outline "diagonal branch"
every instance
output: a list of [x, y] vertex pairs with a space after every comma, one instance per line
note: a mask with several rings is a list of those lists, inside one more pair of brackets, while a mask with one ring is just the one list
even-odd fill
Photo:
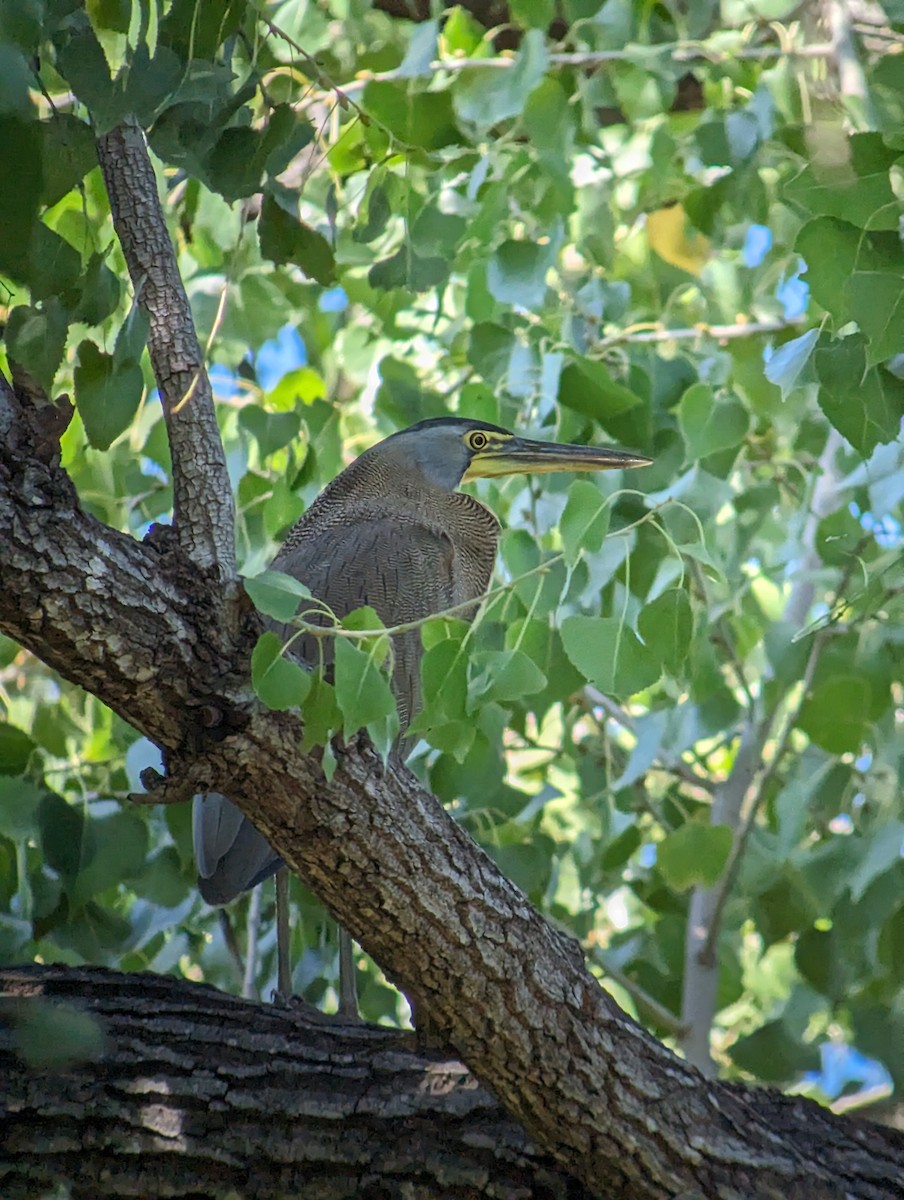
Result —
[[213, 404], [212, 393], [182, 280], [158, 195], [157, 182], [142, 129], [135, 123], [123, 123], [98, 139], [98, 155], [107, 188], [114, 225], [121, 244], [138, 303], [149, 314], [149, 352], [159, 388], [173, 462], [174, 523], [180, 547], [197, 568], [216, 570], [224, 583], [236, 579], [234, 503]]

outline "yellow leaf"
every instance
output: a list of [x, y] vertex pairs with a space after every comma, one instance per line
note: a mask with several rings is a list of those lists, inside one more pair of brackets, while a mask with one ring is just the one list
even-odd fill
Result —
[[679, 205], [673, 205], [648, 214], [646, 220], [646, 226], [649, 245], [663, 260], [696, 276], [708, 260], [710, 253], [710, 242], [702, 233], [689, 229], [685, 210]]

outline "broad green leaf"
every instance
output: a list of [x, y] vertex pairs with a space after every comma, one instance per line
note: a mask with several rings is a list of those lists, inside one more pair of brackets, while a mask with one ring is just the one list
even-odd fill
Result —
[[3, 721], [0, 725], [0, 774], [7, 775], [20, 775], [25, 771], [31, 754], [35, 747], [33, 739], [23, 730]]
[[408, 245], [404, 245], [392, 255], [375, 263], [368, 272], [368, 281], [373, 288], [385, 291], [401, 288], [407, 288], [415, 292], [422, 292], [437, 287], [447, 279], [449, 274], [449, 262], [438, 256], [423, 257], [419, 255]]
[[308, 276], [324, 286], [330, 286], [336, 280], [336, 269], [333, 251], [326, 239], [319, 233], [290, 213], [271, 194], [264, 198], [259, 225], [261, 253], [276, 264], [294, 263]]
[[616, 381], [603, 363], [581, 357], [575, 357], [562, 369], [558, 394], [559, 403], [582, 414], [593, 417], [605, 425], [607, 418], [616, 417], [641, 403], [640, 398], [628, 388]]
[[42, 157], [40, 152], [41, 136], [39, 123], [11, 113], [0, 113], [0, 152], [5, 163], [16, 163], [16, 186], [0, 188], [0, 270], [23, 282], [27, 279], [29, 253], [43, 187]]
[[374, 81], [367, 84], [362, 97], [363, 108], [386, 130], [406, 146], [434, 151], [459, 141], [451, 96], [448, 90], [438, 91], [416, 90], [415, 85], [385, 81]]
[[687, 594], [683, 589], [675, 588], [667, 591], [641, 609], [638, 619], [639, 632], [647, 648], [662, 668], [675, 675], [680, 670], [688, 656], [694, 636], [694, 625], [693, 616]]
[[904, 346], [904, 298], [900, 270], [894, 272], [858, 271], [847, 283], [847, 298], [851, 315], [869, 339], [866, 362], [869, 367], [901, 353]]
[[518, 650], [480, 651], [472, 655], [470, 697], [473, 704], [476, 700], [483, 704], [492, 701], [505, 702], [536, 693], [546, 685], [546, 677], [537, 665], [524, 653]]
[[258, 445], [261, 458], [265, 459], [297, 438], [301, 428], [301, 415], [296, 411], [278, 412], [269, 412], [252, 404], [241, 408], [239, 415], [239, 424], [253, 436]]
[[298, 664], [282, 655], [283, 643], [276, 634], [268, 631], [261, 635], [252, 653], [251, 666], [253, 687], [260, 700], [269, 708], [276, 710], [286, 710], [301, 706], [311, 687], [312, 675]]
[[317, 670], [311, 674], [310, 690], [302, 706], [302, 717], [304, 724], [304, 734], [301, 747], [305, 753], [318, 746], [326, 746], [333, 735], [339, 732], [342, 724], [342, 715], [336, 702], [335, 688], [323, 678], [321, 671]]
[[831, 753], [859, 752], [869, 730], [868, 714], [871, 692], [869, 683], [857, 674], [833, 676], [825, 680], [807, 696], [801, 708], [798, 724], [814, 743]]
[[820, 382], [819, 403], [826, 416], [836, 428], [865, 459], [879, 444], [893, 441], [898, 434], [901, 418], [904, 413], [904, 383], [880, 367], [867, 368], [865, 341], [861, 335], [850, 335], [840, 340], [817, 348], [813, 359]]
[[687, 448], [688, 459], [694, 460], [738, 446], [746, 437], [750, 424], [749, 414], [742, 403], [734, 397], [717, 399], [711, 388], [699, 382], [687, 390], [682, 397], [679, 408], [679, 420]]
[[512, 0], [511, 10], [514, 20], [523, 28], [537, 28], [545, 33], [556, 14], [555, 0]]
[[851, 895], [854, 901], [859, 901], [874, 880], [904, 859], [904, 820], [891, 820], [875, 829], [869, 838], [855, 870], [849, 879]]
[[499, 303], [535, 309], [541, 306], [546, 295], [546, 275], [556, 258], [556, 246], [551, 241], [541, 245], [532, 242], [508, 240], [500, 245], [490, 259], [487, 270], [487, 284], [491, 293]]
[[40, 122], [37, 127], [41, 137], [41, 157], [43, 180], [41, 202], [49, 207], [55, 204], [78, 184], [91, 169], [97, 166], [97, 150], [94, 137], [88, 124], [71, 113], [54, 113], [52, 120]]
[[133, 875], [138, 874], [144, 864], [148, 842], [148, 827], [139, 817], [128, 811], [123, 811], [104, 818], [87, 820], [83, 826], [78, 871], [67, 887], [70, 903], [76, 907], [81, 907], [94, 897]]
[[133, 363], [118, 368], [113, 357], [99, 350], [91, 340], [84, 340], [78, 348], [78, 362], [74, 372], [76, 406], [82, 419], [90, 444], [97, 449], [106, 450], [129, 427], [137, 411], [144, 388], [143, 374], [139, 366]]
[[786, 400], [796, 384], [801, 372], [808, 361], [819, 336], [819, 330], [809, 330], [802, 335], [785, 343], [776, 351], [765, 365], [764, 372], [767, 379], [781, 389], [782, 399]]
[[[342, 714], [344, 735], [349, 738], [365, 728], [382, 756], [386, 756], [398, 731], [399, 725], [396, 703], [388, 679], [378, 666], [377, 655], [373, 652], [360, 648], [347, 638], [337, 638], [335, 648], [335, 689], [336, 701]], [[377, 642], [387, 642], [384, 637]]]
[[830, 172], [809, 164], [785, 186], [784, 193], [786, 197], [814, 215], [825, 215], [842, 219], [864, 229], [892, 230], [897, 228], [900, 211], [891, 183], [888, 168], [863, 176], [857, 175], [845, 164]]
[[669, 885], [678, 891], [683, 891], [693, 886], [712, 887], [719, 879], [727, 862], [733, 843], [732, 830], [726, 825], [711, 825], [690, 820], [665, 838], [657, 847], [656, 864]]
[[281, 622], [289, 622], [296, 614], [302, 600], [311, 599], [311, 593], [308, 587], [290, 575], [274, 570], [266, 570], [258, 575], [244, 580], [244, 587], [258, 611]]
[[577, 479], [571, 484], [567, 502], [560, 521], [560, 529], [566, 562], [572, 566], [585, 551], [594, 552], [599, 550], [608, 530], [610, 517], [609, 502], [596, 485], [588, 480]]
[[544, 77], [548, 61], [544, 32], [535, 28], [529, 30], [522, 40], [513, 67], [479, 69], [460, 73], [453, 88], [453, 101], [456, 113], [460, 120], [482, 128], [486, 128], [520, 114], [530, 93]]
[[782, 1020], [774, 1020], [766, 1023], [752, 1033], [742, 1037], [728, 1049], [731, 1059], [741, 1069], [767, 1082], [781, 1084], [805, 1070], [818, 1070], [819, 1060], [814, 1047], [803, 1043], [800, 1039], [795, 1038]]
[[28, 779], [4, 774], [0, 774], [0, 834], [14, 841], [21, 841], [35, 836], [38, 829], [38, 812], [44, 794], [43, 790]]
[[10, 313], [5, 332], [5, 339], [10, 357], [25, 368], [41, 386], [47, 395], [52, 395], [54, 378], [62, 360], [66, 342], [68, 324], [66, 312], [59, 300], [53, 298], [46, 301], [40, 309], [24, 306], [16, 306]]
[[574, 616], [566, 619], [562, 626], [561, 634], [566, 654], [578, 670], [604, 693], [619, 696], [631, 695], [655, 683], [660, 674], [660, 668], [653, 655], [639, 640], [636, 634], [619, 619], [587, 616]]
[[845, 289], [862, 255], [869, 250], [869, 243], [864, 237], [863, 232], [847, 221], [831, 217], [819, 217], [808, 222], [797, 235], [795, 247], [807, 262], [806, 279], [814, 299], [841, 322], [845, 320]]

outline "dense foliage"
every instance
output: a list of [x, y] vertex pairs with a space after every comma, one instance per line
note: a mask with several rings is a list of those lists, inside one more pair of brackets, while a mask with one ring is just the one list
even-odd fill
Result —
[[[259, 575], [288, 527], [357, 450], [406, 423], [451, 411], [569, 441], [609, 440], [652, 456], [654, 466], [625, 476], [515, 478], [476, 489], [504, 522], [496, 589], [474, 629], [450, 616], [425, 627], [423, 738], [411, 764], [536, 905], [575, 934], [617, 998], [665, 1037], [710, 1016], [682, 999], [691, 897], [714, 900], [718, 992], [712, 1049], [723, 1070], [788, 1083], [819, 1064], [819, 1049], [850, 1044], [875, 1061], [820, 1077], [827, 1091], [889, 1075], [904, 1087], [904, 895], [902, 545], [904, 362], [901, 223], [904, 11], [890, 2], [871, 28], [835, 30], [835, 59], [816, 16], [782, 24], [799, 6], [777, 0], [697, 4], [513, 0], [509, 25], [490, 31], [461, 6], [416, 24], [359, 1], [132, 3], [13, 0], [0, 8], [0, 139], [10, 179], [0, 193], [0, 268], [7, 354], [49, 393], [71, 392], [77, 412], [63, 439], [64, 462], [87, 509], [139, 537], [172, 511], [166, 435], [144, 346], [146, 331], [115, 240], [93, 138], [133, 114], [148, 131], [187, 289], [211, 366], [239, 513], [242, 574]], [[0, 955], [8, 962], [32, 957], [178, 972], [234, 989], [259, 924], [257, 985], [267, 995], [275, 972], [271, 892], [265, 888], [260, 915], [243, 900], [223, 919], [196, 895], [187, 807], [137, 808], [126, 799], [157, 752], [94, 699], [0, 638]], [[394, 734], [392, 701], [378, 668], [386, 639], [344, 639], [336, 688], [293, 670], [263, 641], [254, 662], [257, 691], [275, 707], [302, 701], [312, 740], [365, 725], [384, 747]], [[336, 973], [335, 929], [303, 886], [293, 884], [295, 987], [329, 1006]], [[364, 1016], [400, 1020], [404, 1005], [373, 963], [359, 961]], [[259, 607], [281, 610], [287, 595], [274, 579], [250, 589]]]

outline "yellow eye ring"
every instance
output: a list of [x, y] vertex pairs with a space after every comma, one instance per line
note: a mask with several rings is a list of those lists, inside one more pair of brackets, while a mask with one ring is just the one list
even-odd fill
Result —
[[483, 450], [488, 444], [489, 440], [486, 434], [480, 431], [472, 431], [467, 438], [467, 442], [470, 449], [477, 451]]

